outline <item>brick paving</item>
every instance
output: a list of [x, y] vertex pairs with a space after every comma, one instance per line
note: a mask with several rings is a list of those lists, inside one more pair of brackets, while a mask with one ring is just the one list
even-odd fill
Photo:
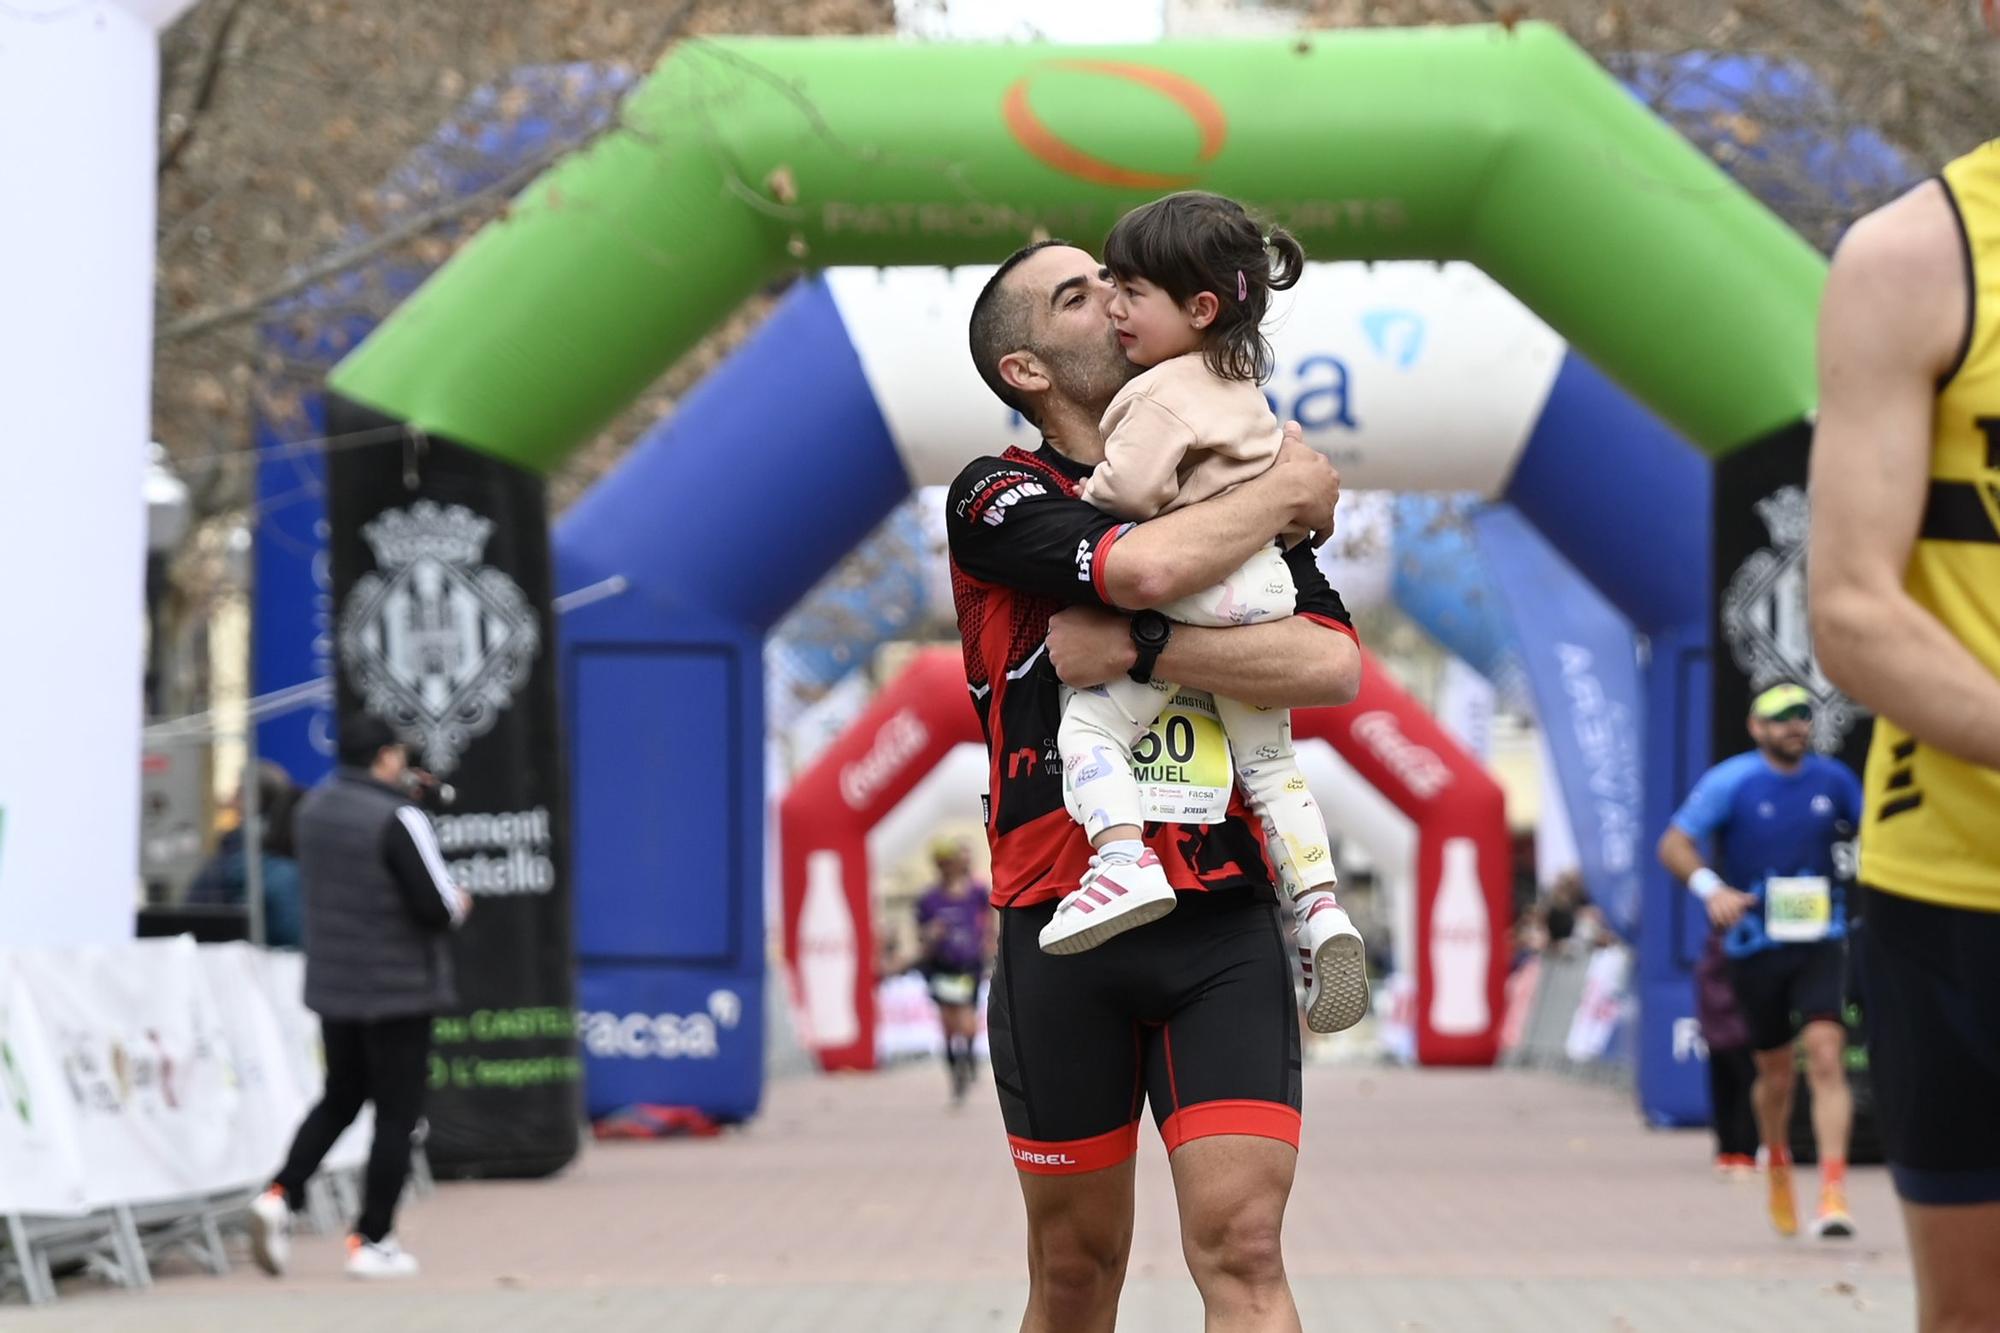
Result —
[[[902, 1333], [1015, 1328], [1023, 1299], [1023, 1221], [989, 1087], [960, 1112], [945, 1108], [942, 1073], [926, 1066], [876, 1076], [787, 1079], [772, 1085], [764, 1116], [746, 1130], [712, 1141], [597, 1145], [556, 1181], [449, 1184], [405, 1213], [402, 1237], [426, 1265], [421, 1279], [388, 1289], [343, 1280], [336, 1240], [300, 1237], [292, 1276], [281, 1284], [244, 1265], [220, 1280], [175, 1267], [145, 1294], [67, 1283], [60, 1306], [32, 1316], [0, 1306], [0, 1327], [58, 1330], [201, 1330], [241, 1326], [305, 1330], [653, 1329]], [[1311, 1066], [1307, 1071], [1307, 1131], [1287, 1232], [1287, 1256], [1307, 1329], [1432, 1332], [1486, 1331], [1899, 1330], [1911, 1326], [1907, 1259], [1884, 1173], [1857, 1167], [1849, 1190], [1863, 1238], [1843, 1245], [1777, 1239], [1762, 1218], [1760, 1185], [1716, 1182], [1707, 1169], [1707, 1136], [1645, 1130], [1626, 1094], [1541, 1075]], [[1150, 1132], [1142, 1139], [1138, 1222], [1121, 1330], [1196, 1330], [1201, 1311], [1181, 1263], [1164, 1154]]]

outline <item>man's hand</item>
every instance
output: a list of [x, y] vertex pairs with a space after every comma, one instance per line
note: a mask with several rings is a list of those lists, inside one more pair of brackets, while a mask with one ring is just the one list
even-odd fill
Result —
[[1322, 545], [1334, 534], [1334, 510], [1340, 493], [1339, 473], [1326, 458], [1304, 442], [1302, 428], [1295, 420], [1285, 423], [1280, 451], [1271, 470], [1272, 479], [1294, 498], [1296, 522], [1313, 533], [1312, 544], [1317, 547]]
[[1705, 900], [1707, 912], [1712, 924], [1721, 929], [1730, 929], [1756, 904], [1755, 895], [1725, 885], [1719, 887]]
[[1137, 661], [1137, 651], [1131, 641], [1128, 618], [1121, 614], [1091, 607], [1071, 607], [1055, 613], [1050, 619], [1047, 646], [1051, 664], [1064, 684], [1080, 689], [1098, 686], [1128, 672]]

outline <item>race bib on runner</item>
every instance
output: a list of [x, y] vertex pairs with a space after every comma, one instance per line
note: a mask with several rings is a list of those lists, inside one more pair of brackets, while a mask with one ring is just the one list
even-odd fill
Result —
[[1234, 781], [1229, 744], [1210, 695], [1199, 691], [1176, 691], [1153, 726], [1134, 746], [1134, 776], [1140, 788], [1142, 810], [1147, 821], [1197, 825], [1215, 824], [1225, 819]]
[[1831, 926], [1832, 905], [1829, 881], [1823, 877], [1772, 877], [1765, 882], [1765, 912], [1767, 937], [1775, 942], [1790, 943], [1810, 942], [1825, 939]]
[[930, 977], [930, 988], [935, 1001], [940, 1004], [969, 1005], [974, 1003], [977, 990], [977, 978], [971, 974], [941, 973]]

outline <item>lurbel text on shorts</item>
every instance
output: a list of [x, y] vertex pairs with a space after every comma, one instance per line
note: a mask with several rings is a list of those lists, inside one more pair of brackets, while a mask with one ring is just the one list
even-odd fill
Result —
[[1077, 1161], [1066, 1153], [1039, 1153], [1016, 1147], [1013, 1151], [1013, 1156], [1018, 1160], [1038, 1165], [1077, 1165]]

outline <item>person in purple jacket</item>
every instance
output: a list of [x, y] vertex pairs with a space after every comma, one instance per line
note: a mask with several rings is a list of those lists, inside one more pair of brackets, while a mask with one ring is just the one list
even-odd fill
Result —
[[994, 916], [987, 887], [972, 880], [969, 852], [960, 841], [942, 838], [932, 846], [932, 856], [941, 879], [918, 899], [915, 911], [921, 955], [919, 965], [940, 1012], [945, 1035], [947, 1064], [954, 1104], [962, 1102], [975, 1076], [974, 1042], [978, 1027], [976, 1005], [980, 986], [989, 971], [995, 945]]

